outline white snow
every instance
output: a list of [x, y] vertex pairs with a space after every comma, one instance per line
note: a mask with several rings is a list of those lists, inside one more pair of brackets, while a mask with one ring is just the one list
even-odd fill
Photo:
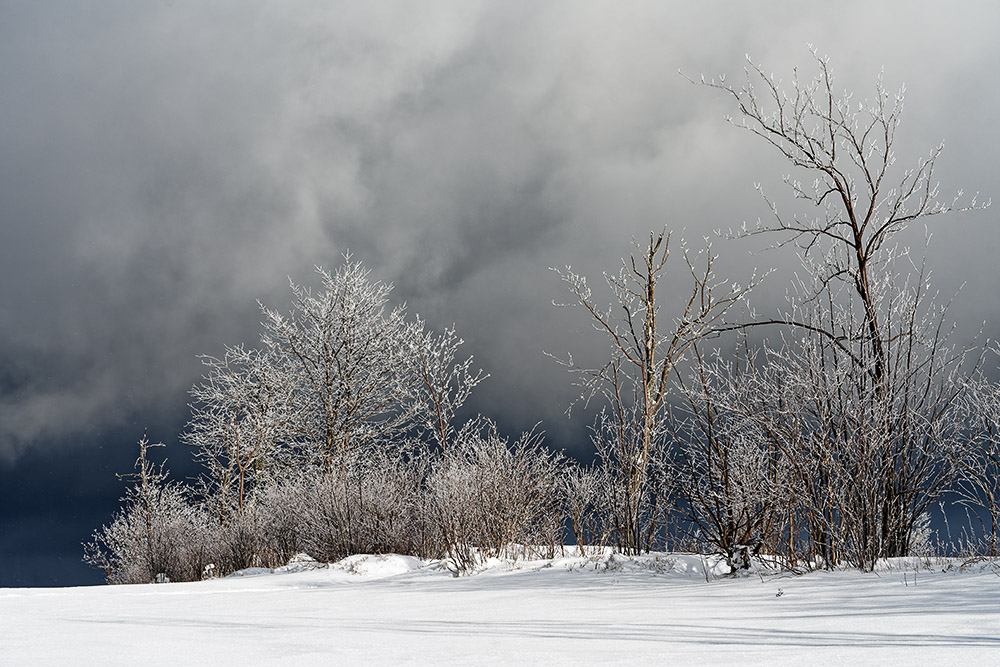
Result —
[[54, 589], [0, 589], [0, 665], [355, 665], [408, 664], [460, 665], [711, 664], [916, 665], [921, 664], [1000, 665], [1000, 577], [992, 564], [964, 567], [949, 561], [898, 561], [871, 575], [854, 571], [816, 572], [800, 576], [751, 574], [735, 578], [718, 576], [727, 568], [698, 556], [661, 554], [634, 559], [572, 558], [517, 563], [494, 561], [479, 574], [455, 578], [442, 561], [429, 563], [402, 556], [355, 556], [326, 567], [303, 557], [276, 571], [260, 569], [221, 579], [195, 583]]

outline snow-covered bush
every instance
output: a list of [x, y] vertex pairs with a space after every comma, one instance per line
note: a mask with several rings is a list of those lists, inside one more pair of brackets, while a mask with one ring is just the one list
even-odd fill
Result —
[[304, 536], [308, 530], [305, 524], [306, 509], [310, 498], [303, 491], [309, 488], [302, 480], [300, 475], [294, 475], [256, 489], [252, 499], [252, 505], [257, 516], [258, 547], [262, 562], [269, 567], [275, 567], [283, 565], [304, 551]]
[[85, 545], [85, 561], [103, 570], [109, 583], [149, 583], [166, 578], [172, 581], [200, 580], [205, 567], [214, 559], [209, 519], [202, 507], [191, 500], [189, 491], [184, 485], [167, 480], [166, 473], [147, 459], [148, 448], [152, 446], [144, 436], [139, 444], [140, 456], [136, 463], [136, 473], [129, 476], [135, 480], [122, 499], [122, 507], [110, 523], [96, 530], [91, 541]]
[[602, 510], [603, 502], [606, 497], [605, 489], [607, 483], [604, 479], [605, 470], [599, 466], [584, 467], [573, 461], [569, 460], [559, 477], [560, 491], [563, 503], [563, 510], [575, 543], [580, 550], [580, 555], [586, 555], [587, 547], [593, 547], [595, 552], [601, 552], [609, 538], [609, 529]]
[[356, 462], [342, 470], [328, 470], [317, 466], [298, 480], [302, 497], [299, 533], [301, 549], [320, 560], [335, 560], [358, 553], [396, 553], [426, 557], [434, 548], [435, 541], [428, 538], [425, 521], [420, 512], [422, 505], [421, 495], [426, 468], [425, 458], [416, 455], [406, 456], [400, 453], [375, 455], [371, 460]]
[[560, 537], [562, 519], [559, 488], [564, 466], [563, 457], [544, 448], [541, 434], [534, 432], [525, 433], [513, 443], [498, 434], [495, 423], [481, 419], [468, 423], [457, 435], [452, 452], [448, 459], [439, 461], [428, 479], [429, 506], [450, 558], [458, 571], [472, 570], [486, 558], [504, 556], [514, 558], [544, 550], [551, 554]]
[[746, 415], [759, 409], [758, 377], [752, 357], [745, 365], [735, 366], [721, 358], [708, 359], [701, 354], [683, 391], [685, 401], [672, 416], [676, 442], [671, 450], [670, 463], [676, 485], [676, 516], [683, 531], [706, 547], [722, 555], [734, 570], [747, 566], [746, 553], [763, 552], [783, 556], [788, 543], [783, 534], [782, 510], [788, 507], [791, 490], [787, 451], [768, 439], [768, 430]]
[[[970, 520], [974, 525], [969, 528], [980, 535], [978, 553], [996, 558], [1000, 555], [1000, 384], [988, 381], [984, 376], [971, 379], [962, 406], [964, 420], [972, 426], [971, 438], [974, 443], [971, 456], [965, 461], [958, 489], [961, 501], [966, 506]], [[994, 346], [991, 351], [1000, 355], [1000, 346]]]

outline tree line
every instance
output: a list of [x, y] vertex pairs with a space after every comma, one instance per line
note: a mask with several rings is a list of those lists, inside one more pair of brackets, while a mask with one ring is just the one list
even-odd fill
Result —
[[[860, 102], [837, 90], [827, 60], [814, 56], [817, 76], [783, 85], [750, 60], [741, 84], [702, 79], [699, 83], [727, 94], [737, 110], [732, 121], [778, 152], [796, 171], [785, 179], [792, 200], [781, 207], [762, 192], [770, 218], [735, 232], [738, 237], [766, 236], [796, 253], [802, 267], [779, 313], [761, 317], [750, 307], [760, 276], [741, 286], [718, 277], [711, 246], [696, 252], [679, 242], [686, 283], [666, 283], [672, 240], [668, 231], [650, 233], [605, 281], [613, 301], [603, 307], [584, 277], [569, 268], [557, 271], [572, 297], [566, 305], [581, 309], [608, 343], [607, 361], [592, 368], [558, 356], [581, 388], [580, 402], [598, 409], [590, 434], [597, 457], [588, 467], [546, 447], [537, 430], [510, 440], [485, 416], [460, 420], [461, 408], [486, 374], [460, 353], [463, 342], [453, 327], [439, 332], [390, 301], [392, 285], [380, 281], [349, 254], [334, 272], [318, 269], [318, 289], [292, 283], [290, 311], [264, 307], [260, 347], [228, 346], [221, 358], [204, 357], [205, 375], [192, 389], [191, 418], [182, 437], [204, 470], [195, 484], [175, 482], [152, 461], [145, 437], [120, 510], [86, 545], [86, 560], [104, 570], [110, 583], [189, 580], [255, 566], [276, 567], [302, 551], [327, 562], [356, 553], [392, 552], [444, 559], [456, 573], [473, 570], [490, 557], [552, 556], [568, 544], [636, 554], [655, 549], [694, 549], [719, 553], [737, 570], [761, 553], [792, 569], [848, 565], [871, 570], [879, 559], [914, 554], [928, 548], [928, 513], [942, 501], [960, 503], [978, 524], [976, 552], [996, 557], [1000, 494], [1000, 388], [983, 373], [997, 347], [955, 345], [946, 305], [937, 303], [924, 264], [901, 240], [901, 234], [931, 216], [989, 206], [962, 195], [943, 201], [933, 176], [940, 145], [909, 168], [897, 167], [894, 146], [904, 98], [877, 80], [873, 99]], [[677, 311], [666, 312], [661, 296], [686, 295]]]

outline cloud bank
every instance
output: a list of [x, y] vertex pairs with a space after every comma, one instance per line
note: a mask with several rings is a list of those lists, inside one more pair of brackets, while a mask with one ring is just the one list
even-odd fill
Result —
[[[396, 287], [396, 297], [440, 327], [454, 322], [490, 378], [473, 406], [517, 430], [541, 419], [562, 447], [584, 447], [561, 415], [573, 395], [568, 376], [541, 353], [601, 354], [586, 321], [549, 305], [562, 289], [547, 267], [569, 265], [596, 278], [627, 252], [630, 238], [667, 225], [693, 241], [766, 213], [752, 186], [761, 181], [777, 193], [787, 166], [724, 121], [727, 100], [679, 75], [740, 75], [746, 53], [787, 80], [794, 64], [809, 69], [808, 42], [830, 57], [843, 85], [864, 96], [882, 66], [889, 85], [907, 84], [907, 105], [899, 138], [901, 164], [945, 139], [946, 151], [938, 166], [943, 189], [1000, 193], [994, 156], [1000, 152], [993, 117], [1000, 99], [996, 68], [1000, 54], [994, 31], [1000, 11], [988, 2], [960, 2], [943, 9], [929, 2], [841, 3], [836, 11], [777, 0], [749, 5], [664, 3], [488, 2], [176, 2], [0, 3], [0, 238], [0, 459], [11, 461], [28, 448], [62, 446], [184, 405], [187, 389], [202, 372], [195, 355], [257, 338], [257, 299], [282, 307], [288, 280], [309, 281], [313, 265], [333, 266], [347, 249]], [[1000, 323], [996, 290], [1000, 236], [993, 211], [932, 222], [931, 265], [944, 294], [968, 282], [952, 315], [996, 337]], [[755, 269], [790, 263], [787, 254], [748, 255], [746, 245], [718, 242], [720, 271], [742, 281]], [[785, 286], [777, 282], [755, 299], [765, 308], [780, 301]]]

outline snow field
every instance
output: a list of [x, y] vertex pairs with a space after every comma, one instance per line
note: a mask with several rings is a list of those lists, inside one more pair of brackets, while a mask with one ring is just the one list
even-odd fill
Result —
[[791, 576], [749, 574], [738, 578], [720, 576], [726, 567], [698, 556], [658, 554], [636, 558], [570, 558], [525, 562], [493, 561], [478, 575], [454, 578], [444, 564], [400, 556], [355, 556], [325, 567], [302, 561], [274, 571], [246, 571], [237, 576], [195, 583], [54, 589], [0, 589], [0, 665], [335, 665], [427, 664], [462, 665], [709, 664], [1000, 665], [1000, 577], [993, 566], [960, 567], [950, 561], [897, 561], [875, 573], [840, 571]]

